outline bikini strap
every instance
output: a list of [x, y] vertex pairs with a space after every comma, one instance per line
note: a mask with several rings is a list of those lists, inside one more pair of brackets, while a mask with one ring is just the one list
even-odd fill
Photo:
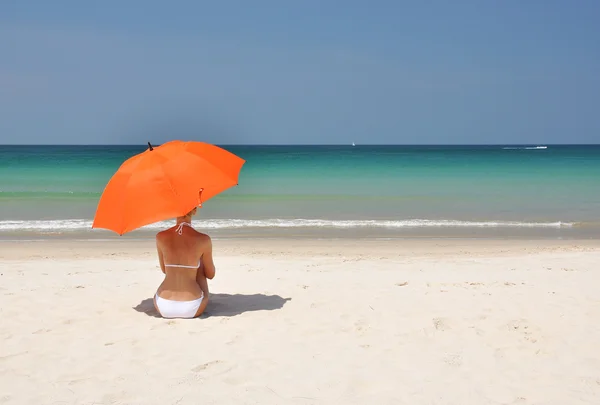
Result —
[[179, 235], [182, 235], [183, 231], [183, 226], [187, 226], [191, 227], [193, 226], [189, 223], [185, 222], [182, 222], [177, 226], [176, 231]]

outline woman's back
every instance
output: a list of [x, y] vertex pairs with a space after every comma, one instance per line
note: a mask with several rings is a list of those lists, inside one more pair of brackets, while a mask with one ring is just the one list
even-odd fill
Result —
[[178, 301], [184, 301], [196, 299], [202, 296], [202, 291], [197, 282], [197, 275], [202, 263], [204, 241], [208, 236], [196, 231], [187, 224], [183, 224], [158, 233], [156, 239], [160, 265], [165, 275], [165, 279], [158, 289], [157, 293], [162, 298]]
[[191, 227], [191, 217], [197, 213], [197, 208], [193, 208], [186, 216], [178, 217], [176, 226], [156, 234], [156, 243], [160, 267], [165, 276], [155, 295], [154, 302], [155, 307], [162, 316], [168, 318], [192, 318], [200, 316], [206, 308], [209, 300], [209, 292], [207, 279], [212, 279], [215, 275], [215, 268], [212, 256], [212, 242], [209, 236], [196, 231]]
[[191, 266], [198, 268], [200, 259], [202, 254], [200, 247], [200, 238], [201, 234], [189, 226], [181, 226], [181, 235], [176, 229], [180, 227], [174, 227], [161, 232], [156, 237], [162, 251], [164, 263], [167, 265], [180, 266]]

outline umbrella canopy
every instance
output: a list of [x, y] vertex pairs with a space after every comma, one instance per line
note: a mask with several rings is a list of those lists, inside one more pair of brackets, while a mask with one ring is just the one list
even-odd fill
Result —
[[245, 160], [217, 146], [201, 142], [171, 141], [155, 148], [149, 142], [147, 150], [126, 160], [109, 181], [100, 199], [92, 227], [112, 230], [120, 235], [146, 225], [160, 221], [185, 215], [194, 208], [218, 194], [238, 184], [238, 177]]

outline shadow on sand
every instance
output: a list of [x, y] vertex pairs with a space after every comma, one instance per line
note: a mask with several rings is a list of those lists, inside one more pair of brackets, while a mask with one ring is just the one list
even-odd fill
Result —
[[[200, 317], [201, 318], [220, 316], [229, 317], [239, 315], [245, 312], [258, 311], [266, 311], [281, 309], [290, 298], [284, 298], [278, 295], [252, 294], [253, 295], [235, 294], [216, 294], [210, 293], [210, 300], [205, 311]], [[134, 309], [137, 311], [144, 313], [149, 316], [161, 318], [154, 307], [153, 298], [143, 299]]]

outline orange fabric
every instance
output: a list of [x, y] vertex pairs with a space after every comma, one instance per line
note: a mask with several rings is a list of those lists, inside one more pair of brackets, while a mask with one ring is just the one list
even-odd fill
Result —
[[109, 181], [100, 199], [92, 227], [112, 230], [120, 235], [149, 224], [184, 215], [197, 206], [225, 190], [238, 184], [238, 177], [245, 160], [217, 146], [200, 142], [172, 141], [147, 150], [126, 160]]

